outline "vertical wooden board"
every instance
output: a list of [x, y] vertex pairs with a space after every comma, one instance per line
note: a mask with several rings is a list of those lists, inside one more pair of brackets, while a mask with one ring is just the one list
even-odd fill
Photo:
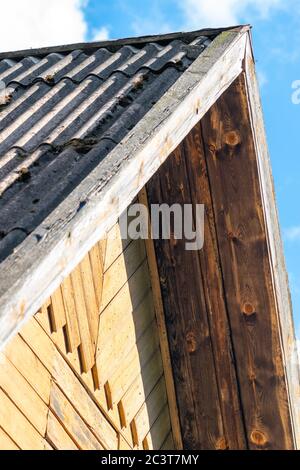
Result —
[[224, 283], [239, 381], [239, 386], [250, 449], [293, 449], [293, 441], [281, 347], [279, 339], [279, 328], [272, 280], [269, 254], [256, 157], [249, 119], [247, 99], [242, 76], [225, 93], [202, 120], [202, 128], [216, 221], [219, 248], [221, 259]]
[[215, 360], [216, 375], [220, 398], [220, 405], [222, 412], [224, 428], [225, 445], [232, 449], [246, 449], [247, 445], [240, 400], [235, 366], [234, 365], [227, 310], [217, 240], [215, 221], [213, 207], [201, 133], [201, 126], [199, 123], [190, 133], [182, 144], [182, 148], [188, 175], [188, 182], [194, 207], [198, 204], [205, 204], [204, 237], [204, 248], [198, 252], [203, 282], [203, 291], [208, 312], [208, 319]]
[[54, 293], [51, 297], [51, 303], [49, 307], [50, 308], [53, 315], [53, 328], [55, 332], [62, 328], [66, 325], [66, 320], [65, 309], [61, 291], [61, 290], [60, 286]]
[[103, 263], [102, 254], [100, 251], [99, 244], [97, 244], [89, 251], [89, 256], [92, 272], [93, 277], [93, 281], [95, 292], [98, 309], [99, 312], [100, 307], [102, 294], [103, 276], [103, 268], [104, 270]]
[[61, 423], [58, 420], [54, 414], [50, 410], [49, 412], [46, 437], [51, 443], [56, 450], [78, 450], [78, 448], [65, 430]]
[[85, 302], [87, 315], [92, 342], [95, 352], [98, 334], [99, 318], [99, 307], [96, 296], [95, 292], [93, 276], [89, 255], [86, 255], [82, 261], [79, 266], [80, 270]]
[[[186, 241], [172, 238], [168, 240], [155, 240], [154, 244], [156, 253], [169, 341], [181, 425], [183, 445], [185, 449], [217, 449], [220, 439], [224, 439], [224, 432], [215, 367], [208, 320], [208, 313], [203, 290], [203, 283], [198, 255], [196, 251], [187, 251], [185, 245]], [[149, 204], [178, 204], [182, 207], [186, 204], [191, 204], [192, 200], [188, 184], [184, 158], [180, 146], [168, 159], [148, 184], [147, 189]]]
[[130, 243], [126, 250], [122, 253], [105, 273], [103, 280], [103, 287], [101, 307], [101, 313], [108, 304], [136, 271], [143, 262], [146, 256], [144, 243], [140, 240], [138, 240]]
[[68, 400], [54, 382], [51, 389], [50, 404], [50, 408], [55, 415], [60, 421], [81, 450], [103, 450], [103, 447], [92, 433]]
[[40, 359], [45, 366], [51, 373], [54, 380], [58, 385], [75, 408], [80, 414], [89, 427], [91, 427], [98, 438], [102, 442], [106, 449], [117, 449], [117, 434], [110, 423], [105, 411], [100, 409], [92, 399], [82, 384], [77, 378], [72, 370], [57, 350], [50, 339], [35, 319], [26, 324], [21, 331], [22, 337], [31, 347], [35, 353], [39, 354]]
[[68, 332], [70, 348], [70, 351], [73, 352], [77, 349], [80, 344], [80, 335], [77, 318], [75, 301], [74, 296], [73, 288], [71, 278], [69, 275], [67, 278], [65, 278], [61, 285], [61, 290], [64, 304], [65, 308], [66, 317], [68, 328]]
[[7, 451], [14, 450], [12, 451], [19, 450], [20, 450], [18, 446], [15, 443], [6, 433], [1, 427], [0, 430], [0, 450], [3, 451], [3, 450]]
[[21, 374], [1, 352], [0, 354], [0, 388], [8, 395], [11, 400], [31, 423], [42, 436], [44, 436], [46, 429], [48, 408], [39, 396]]
[[[37, 356], [20, 336], [17, 335], [8, 343], [3, 353], [28, 382], [45, 403], [49, 404], [51, 378], [50, 374]], [[51, 357], [49, 357], [49, 361], [51, 361]], [[39, 351], [37, 351], [38, 355]]]
[[82, 358], [82, 363], [83, 371], [87, 372], [93, 368], [95, 361], [95, 351], [93, 342], [90, 331], [88, 320], [86, 307], [81, 275], [80, 269], [78, 266], [71, 274], [71, 278], [73, 289], [76, 308], [77, 318], [79, 327], [80, 335], [81, 342], [80, 347]]
[[44, 450], [44, 440], [40, 434], [36, 430], [12, 402], [0, 388], [0, 420], [1, 426], [13, 441], [23, 450]]

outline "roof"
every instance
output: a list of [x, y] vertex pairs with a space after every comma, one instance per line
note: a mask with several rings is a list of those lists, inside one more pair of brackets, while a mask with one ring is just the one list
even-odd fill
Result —
[[85, 255], [116, 221], [166, 159], [243, 69], [247, 44], [251, 44], [248, 25], [228, 28], [167, 35], [8, 53], [0, 53], [0, 80], [5, 82], [4, 102], [0, 110], [0, 344], [1, 346], [29, 315], [34, 314]]
[[72, 190], [114, 148], [192, 63], [207, 47], [220, 32], [201, 32], [163, 36], [141, 40], [115, 41], [91, 45], [87, 44], [15, 53], [1, 54], [0, 79], [7, 86], [0, 111], [0, 261], [6, 258]]

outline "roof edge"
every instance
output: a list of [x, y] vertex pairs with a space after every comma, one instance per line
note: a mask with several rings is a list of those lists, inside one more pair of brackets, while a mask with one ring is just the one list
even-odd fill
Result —
[[185, 39], [189, 40], [200, 35], [207, 36], [216, 36], [226, 31], [240, 32], [244, 30], [246, 31], [251, 29], [251, 25], [248, 24], [244, 25], [239, 25], [220, 28], [209, 28], [188, 32], [178, 32], [156, 35], [151, 35], [108, 40], [97, 42], [85, 42], [56, 46], [18, 50], [19, 51], [0, 52], [0, 60], [7, 59], [16, 59], [31, 56], [41, 57], [53, 53], [64, 53], [79, 49], [87, 51], [92, 51], [104, 47], [109, 49], [112, 51], [117, 50], [124, 45], [130, 45], [135, 46], [152, 42], [164, 43], [177, 38]]

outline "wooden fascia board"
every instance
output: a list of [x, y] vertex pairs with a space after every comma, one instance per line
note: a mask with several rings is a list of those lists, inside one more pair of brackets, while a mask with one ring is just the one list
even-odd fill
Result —
[[0, 274], [0, 347], [4, 344], [30, 316], [34, 314], [65, 278], [78, 264], [97, 241], [102, 238], [162, 164], [213, 104], [243, 70], [249, 27], [245, 27], [237, 31], [226, 31], [221, 33], [125, 138], [78, 186], [43, 222], [18, 248], [15, 252], [2, 263]]
[[298, 353], [295, 335], [291, 300], [287, 273], [285, 263], [283, 247], [279, 224], [273, 180], [261, 104], [258, 83], [256, 77], [252, 46], [251, 35], [247, 37], [245, 68], [245, 75], [249, 109], [252, 126], [252, 132], [255, 146], [258, 165], [263, 206], [270, 257], [270, 262], [277, 309], [279, 329], [283, 358], [286, 374], [286, 382], [288, 393], [291, 418], [294, 433], [295, 447], [300, 449], [300, 379]]

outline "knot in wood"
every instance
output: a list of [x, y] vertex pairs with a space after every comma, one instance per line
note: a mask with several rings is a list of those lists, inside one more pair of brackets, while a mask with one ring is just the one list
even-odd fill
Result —
[[244, 315], [249, 316], [251, 316], [256, 313], [255, 308], [251, 303], [247, 302], [244, 305], [242, 310]]
[[235, 146], [239, 144], [240, 142], [240, 137], [238, 132], [236, 131], [229, 131], [231, 132], [227, 132], [224, 137], [224, 141], [227, 145], [231, 146]]
[[225, 437], [222, 437], [218, 439], [216, 443], [215, 448], [217, 450], [227, 450], [229, 448]]
[[261, 447], [265, 446], [267, 442], [267, 439], [264, 433], [258, 430], [253, 430], [251, 433], [250, 438], [252, 442], [253, 443], [258, 446]]
[[191, 331], [192, 332], [188, 332], [186, 336], [187, 346], [188, 351], [190, 354], [195, 352], [197, 350], [198, 346], [197, 338], [195, 333]]

